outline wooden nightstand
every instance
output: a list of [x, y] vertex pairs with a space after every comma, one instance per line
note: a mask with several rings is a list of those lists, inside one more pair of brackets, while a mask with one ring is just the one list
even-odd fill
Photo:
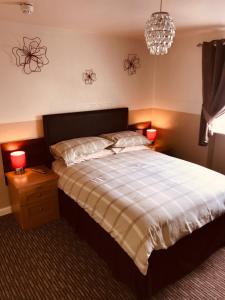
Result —
[[165, 154], [169, 154], [170, 152], [170, 151], [169, 147], [162, 143], [163, 142], [157, 141], [152, 145], [149, 145], [149, 148], [154, 151], [160, 152]]
[[23, 229], [29, 229], [37, 227], [50, 221], [59, 218], [58, 198], [57, 181], [58, 177], [53, 171], [49, 170], [49, 172], [45, 174], [35, 172], [30, 169], [26, 169], [25, 174], [21, 175], [16, 175], [15, 172], [9, 172], [5, 174], [7, 178], [9, 186], [10, 199], [12, 207], [12, 210], [15, 215], [18, 222]]

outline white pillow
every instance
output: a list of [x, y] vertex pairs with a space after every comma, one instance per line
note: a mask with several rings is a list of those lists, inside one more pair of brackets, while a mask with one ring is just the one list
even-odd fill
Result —
[[113, 147], [126, 147], [142, 145], [146, 145], [150, 144], [149, 140], [147, 138], [140, 134], [134, 131], [123, 131], [119, 132], [105, 134], [103, 134], [100, 136], [113, 142]]
[[104, 149], [104, 150], [92, 154], [86, 155], [81, 156], [73, 161], [74, 162], [69, 165], [66, 166], [69, 166], [73, 164], [76, 164], [81, 162], [90, 160], [95, 159], [102, 158], [110, 155], [114, 155], [115, 154], [112, 150], [108, 149]]
[[133, 151], [144, 150], [149, 150], [149, 147], [144, 145], [140, 145], [138, 146], [122, 147], [123, 148], [116, 147], [112, 147], [111, 149], [115, 154], [127, 152]]
[[83, 137], [81, 138], [77, 138], [60, 142], [56, 144], [51, 146], [50, 149], [54, 157], [64, 159], [66, 165], [68, 166], [72, 164], [76, 161], [80, 159], [84, 160], [85, 156], [100, 152], [109, 146], [113, 144], [113, 142], [108, 140], [101, 137]]

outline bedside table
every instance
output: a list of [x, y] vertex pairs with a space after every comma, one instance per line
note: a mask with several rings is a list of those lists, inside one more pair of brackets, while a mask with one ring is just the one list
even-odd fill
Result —
[[162, 143], [163, 142], [157, 141], [152, 145], [152, 144], [148, 146], [151, 150], [163, 153], [165, 154], [169, 154], [170, 152], [170, 151], [169, 147]]
[[12, 210], [18, 222], [22, 228], [26, 230], [37, 227], [50, 221], [59, 218], [58, 198], [57, 181], [58, 177], [53, 171], [49, 170], [49, 172], [45, 174], [35, 172], [28, 168], [23, 175], [16, 175], [15, 172], [10, 172], [6, 173], [7, 181], [8, 179], [10, 199], [12, 207]]

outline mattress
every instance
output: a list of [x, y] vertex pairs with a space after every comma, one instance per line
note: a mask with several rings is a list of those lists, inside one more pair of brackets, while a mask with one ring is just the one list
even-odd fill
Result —
[[68, 167], [60, 160], [53, 162], [53, 169], [59, 176], [58, 187], [62, 190], [82, 207], [102, 228], [108, 232], [132, 259], [142, 274], [146, 276], [148, 268], [148, 260], [153, 250], [166, 249], [188, 234], [212, 221], [225, 213], [225, 176], [216, 172], [192, 163], [175, 158], [150, 150], [142, 150], [111, 155], [104, 158], [90, 160]]

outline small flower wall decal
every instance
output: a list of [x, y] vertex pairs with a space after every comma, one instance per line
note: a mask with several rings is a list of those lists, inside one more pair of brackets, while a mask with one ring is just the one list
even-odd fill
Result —
[[46, 55], [47, 51], [47, 47], [45, 46], [40, 46], [41, 42], [41, 39], [37, 37], [32, 39], [25, 37], [23, 37], [23, 48], [15, 47], [11, 50], [16, 59], [16, 64], [18, 67], [22, 67], [25, 74], [30, 74], [33, 72], [41, 72], [41, 68], [49, 63], [49, 60]]
[[127, 71], [128, 73], [128, 75], [132, 75], [136, 74], [136, 69], [140, 67], [140, 59], [137, 54], [128, 54], [128, 58], [124, 60], [124, 71]]
[[87, 69], [89, 70], [85, 70], [85, 72], [83, 74], [83, 80], [85, 83], [86, 84], [92, 84], [95, 80], [96, 82], [97, 77], [96, 79], [96, 73], [92, 70], [94, 69]]

